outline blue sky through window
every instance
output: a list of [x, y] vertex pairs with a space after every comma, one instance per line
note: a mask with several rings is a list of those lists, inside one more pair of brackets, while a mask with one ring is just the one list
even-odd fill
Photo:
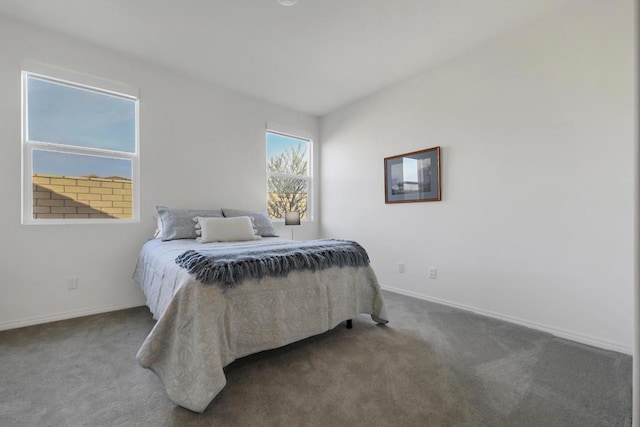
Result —
[[[267, 132], [267, 162], [269, 162], [272, 157], [275, 157], [281, 154], [291, 147], [296, 147], [302, 142], [302, 146], [308, 150], [308, 141], [304, 139], [286, 136], [274, 133]], [[306, 154], [308, 160], [308, 151]]]
[[73, 154], [56, 152], [41, 150], [33, 150], [33, 172], [37, 174], [44, 174], [74, 176], [84, 176], [95, 175], [99, 177], [119, 177], [127, 179], [132, 179], [132, 160]]
[[[136, 100], [39, 78], [27, 76], [28, 140], [62, 144], [72, 146], [103, 149], [131, 153], [136, 153]], [[104, 157], [35, 150], [33, 156], [33, 173], [75, 176], [97, 175], [101, 177], [116, 176], [131, 179], [132, 173], [132, 164], [130, 160]]]
[[135, 153], [135, 100], [28, 76], [27, 88], [28, 98], [28, 140], [39, 141]]

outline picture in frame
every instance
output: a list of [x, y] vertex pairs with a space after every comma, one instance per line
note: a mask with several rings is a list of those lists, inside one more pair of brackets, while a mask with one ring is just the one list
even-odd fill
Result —
[[385, 194], [385, 203], [402, 203], [436, 201], [441, 201], [440, 146], [384, 158]]

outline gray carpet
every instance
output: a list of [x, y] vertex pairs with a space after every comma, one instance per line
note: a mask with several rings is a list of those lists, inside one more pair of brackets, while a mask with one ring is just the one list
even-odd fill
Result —
[[564, 426], [631, 426], [631, 357], [563, 340], [540, 332], [420, 300], [385, 292], [391, 324], [384, 326], [375, 325], [366, 315], [355, 319], [352, 331], [339, 327], [321, 336], [238, 360], [226, 368], [228, 384], [202, 415], [174, 406], [165, 396], [160, 382], [153, 373], [136, 365], [135, 353], [154, 323], [146, 307], [0, 332], [0, 426]]

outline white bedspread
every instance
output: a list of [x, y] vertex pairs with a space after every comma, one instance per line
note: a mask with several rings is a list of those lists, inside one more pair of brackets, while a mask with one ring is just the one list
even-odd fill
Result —
[[166, 242], [151, 240], [144, 245], [140, 254], [134, 277], [145, 293], [149, 308], [158, 321], [140, 348], [137, 358], [141, 365], [154, 371], [163, 381], [168, 397], [176, 404], [201, 413], [226, 384], [223, 368], [236, 359], [254, 353], [279, 347], [330, 330], [345, 320], [353, 318], [362, 313], [371, 314], [375, 321], [386, 323], [387, 317], [379, 284], [371, 267], [335, 267], [318, 271], [295, 271], [283, 278], [266, 277], [258, 280], [249, 280], [233, 288], [224, 289], [217, 284], [204, 285], [175, 263], [175, 258], [186, 251], [231, 245], [252, 247], [278, 238], [267, 238], [262, 241], [200, 244], [192, 240], [177, 240]]

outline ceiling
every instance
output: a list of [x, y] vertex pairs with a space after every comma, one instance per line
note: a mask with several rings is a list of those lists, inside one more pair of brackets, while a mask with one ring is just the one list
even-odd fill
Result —
[[199, 80], [213, 83], [273, 103], [318, 116], [407, 78], [552, 11], [570, 0], [299, 0], [296, 6], [284, 7], [272, 0], [0, 0], [0, 14], [58, 31], [128, 54]]

